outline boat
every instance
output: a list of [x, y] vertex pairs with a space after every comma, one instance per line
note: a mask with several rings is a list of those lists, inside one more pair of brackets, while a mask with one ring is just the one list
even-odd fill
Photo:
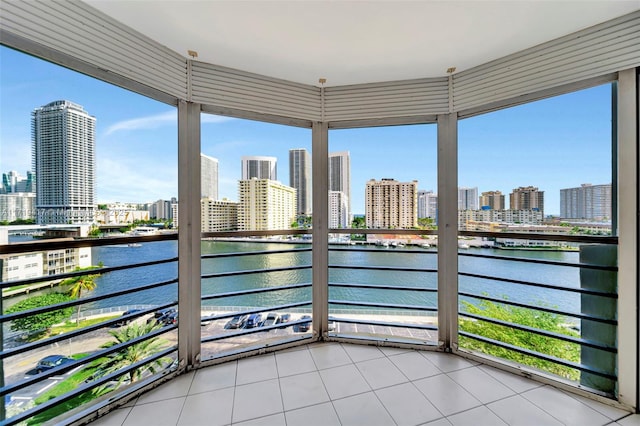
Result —
[[470, 246], [464, 243], [459, 243], [458, 246], [460, 249], [469, 249], [470, 247]]
[[131, 243], [127, 244], [127, 247], [141, 247], [141, 244], [139, 243]]
[[419, 247], [427, 249], [431, 247], [428, 243], [424, 243], [419, 245], [421, 246]]
[[137, 227], [131, 231], [131, 234], [137, 236], [154, 235], [158, 234], [158, 229], [154, 227]]

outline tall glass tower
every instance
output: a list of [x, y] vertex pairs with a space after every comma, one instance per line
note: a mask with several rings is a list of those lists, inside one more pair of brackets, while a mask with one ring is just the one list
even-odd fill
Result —
[[339, 152], [329, 153], [329, 191], [338, 191], [343, 192], [346, 198], [347, 206], [347, 216], [350, 224], [352, 217], [350, 187], [350, 155], [349, 151], [341, 151]]
[[310, 215], [312, 210], [311, 195], [311, 157], [306, 149], [300, 148], [289, 150], [289, 185], [297, 190], [297, 214]]
[[96, 119], [88, 114], [80, 105], [64, 100], [59, 100], [35, 109], [32, 113], [32, 147], [33, 165], [37, 179], [36, 192], [36, 203], [37, 223], [44, 224], [93, 223], [95, 215], [95, 129]]
[[263, 156], [244, 156], [241, 158], [242, 168], [242, 180], [246, 180], [254, 178], [261, 179], [277, 180], [277, 165], [276, 167], [277, 160], [275, 157]]
[[201, 198], [210, 198], [214, 200], [218, 200], [218, 159], [202, 154], [201, 155]]

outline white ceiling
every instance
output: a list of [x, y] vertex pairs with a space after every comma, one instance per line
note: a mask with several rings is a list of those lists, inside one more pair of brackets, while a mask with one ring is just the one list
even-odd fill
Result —
[[317, 85], [320, 77], [327, 79], [326, 86], [444, 76], [448, 67], [455, 67], [461, 71], [619, 16], [640, 9], [640, 0], [613, 0], [551, 1], [547, 0], [497, 1], [387, 1], [221, 0], [84, 0], [94, 7], [186, 57], [188, 49], [198, 51], [198, 60], [301, 83]]

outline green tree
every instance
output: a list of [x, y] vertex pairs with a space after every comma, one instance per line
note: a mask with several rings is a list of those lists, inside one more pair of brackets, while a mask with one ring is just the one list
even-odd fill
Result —
[[[81, 296], [83, 291], [91, 291], [95, 289], [97, 285], [94, 280], [98, 277], [98, 274], [90, 274], [77, 277], [70, 278], [62, 282], [61, 285], [69, 285], [70, 287], [68, 291], [71, 298], [79, 299]], [[79, 326], [81, 305], [78, 305], [77, 308], [76, 325]], [[81, 270], [78, 267], [77, 270]]]
[[[106, 375], [117, 371], [148, 358], [162, 349], [166, 342], [158, 337], [153, 337], [130, 346], [110, 356], [109, 360], [105, 362], [100, 371], [101, 375]], [[110, 341], [102, 345], [103, 348], [107, 348], [144, 336], [157, 328], [162, 327], [154, 322], [148, 324], [132, 323], [131, 325], [115, 330], [110, 331], [110, 333], [116, 341]], [[139, 368], [134, 369], [126, 375], [119, 376], [118, 385], [119, 387], [127, 377], [131, 383], [135, 382], [141, 378], [147, 372], [154, 374], [164, 368], [173, 359], [166, 357], [162, 357]]]
[[[14, 331], [25, 331], [29, 332], [48, 331], [52, 325], [58, 324], [68, 318], [73, 311], [73, 307], [68, 307], [57, 310], [33, 315], [11, 321], [11, 329]], [[25, 299], [6, 310], [6, 314], [14, 313], [57, 304], [72, 300], [70, 296], [62, 293], [50, 293]]]
[[[459, 323], [460, 330], [509, 344], [573, 362], [580, 362], [580, 348], [578, 344], [572, 343], [566, 341], [479, 320], [462, 318]], [[578, 333], [564, 325], [566, 319], [562, 316], [555, 314], [532, 309], [511, 306], [482, 300], [477, 306], [466, 301], [461, 301], [464, 311], [481, 316], [552, 332], [577, 337]], [[477, 350], [491, 355], [534, 367], [573, 380], [579, 379], [579, 374], [577, 370], [504, 348], [475, 340], [461, 335], [459, 341], [461, 347]]]
[[352, 222], [351, 227], [357, 229], [362, 229], [366, 228], [365, 216], [354, 216]]

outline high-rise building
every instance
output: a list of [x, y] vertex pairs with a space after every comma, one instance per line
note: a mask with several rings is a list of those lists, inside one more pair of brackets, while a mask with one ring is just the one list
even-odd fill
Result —
[[210, 232], [236, 230], [238, 225], [238, 207], [239, 203], [227, 200], [215, 200], [211, 198], [201, 198], [201, 232]]
[[568, 219], [586, 219], [602, 221], [611, 219], [612, 209], [612, 184], [593, 185], [589, 184], [582, 184], [580, 187], [570, 188], [560, 190], [560, 217]]
[[437, 203], [438, 199], [437, 195], [433, 191], [419, 190], [417, 195], [418, 199], [418, 218], [428, 218], [437, 219]]
[[281, 230], [290, 229], [291, 225], [296, 218], [296, 189], [269, 179], [257, 179], [239, 180], [238, 198], [239, 202], [237, 217], [238, 217], [238, 230], [243, 231]]
[[496, 190], [497, 191], [491, 191], [483, 192], [480, 197], [480, 209], [501, 210], [505, 210], [505, 197], [500, 191]]
[[340, 191], [329, 191], [329, 228], [345, 228], [349, 227], [348, 202], [346, 195]]
[[366, 183], [365, 202], [365, 220], [367, 228], [399, 228], [403, 229], [417, 227], [417, 181], [407, 182], [399, 182], [394, 179], [383, 179], [379, 181], [372, 179]]
[[514, 189], [510, 195], [510, 210], [529, 210], [540, 211], [544, 218], [544, 191], [539, 191], [538, 187], [529, 186], [527, 187], [519, 187]]
[[37, 179], [36, 192], [37, 223], [44, 224], [90, 223], [94, 221], [95, 205], [95, 117], [90, 116], [80, 105], [64, 100], [58, 100], [36, 109], [32, 113], [32, 145], [33, 165]]
[[210, 198], [214, 200], [218, 200], [218, 159], [202, 154], [201, 155], [201, 198]]
[[329, 153], [329, 163], [328, 167], [329, 179], [328, 186], [329, 191], [336, 191], [343, 192], [347, 200], [347, 214], [350, 223], [352, 217], [351, 202], [351, 194], [350, 189], [351, 185], [350, 162], [350, 155], [349, 151], [340, 151], [340, 152]]
[[311, 157], [307, 150], [302, 148], [289, 150], [289, 185], [297, 190], [297, 214], [304, 215], [310, 215], [312, 210], [311, 187]]
[[2, 175], [2, 184], [0, 187], [0, 221], [4, 221], [11, 222], [20, 219], [24, 220], [35, 219], [35, 176], [32, 172], [28, 171], [25, 179], [17, 171], [11, 171]]
[[277, 180], [277, 161], [276, 157], [260, 156], [244, 156], [241, 158], [242, 168], [242, 180], [247, 180], [255, 178], [258, 179], [264, 179]]
[[478, 187], [458, 187], [458, 210], [479, 210], [478, 203], [479, 200], [478, 195]]

